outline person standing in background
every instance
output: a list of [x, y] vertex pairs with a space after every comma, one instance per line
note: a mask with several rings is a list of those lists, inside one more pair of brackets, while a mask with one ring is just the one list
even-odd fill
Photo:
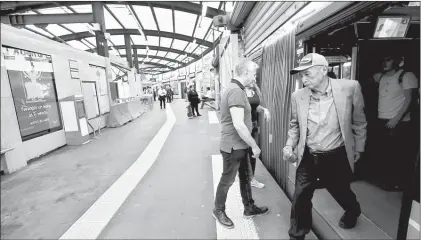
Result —
[[[261, 92], [259, 88], [255, 82], [245, 87], [245, 91], [252, 109], [251, 115], [252, 117], [252, 122], [253, 128], [251, 134], [253, 138], [259, 146], [259, 137], [258, 135], [259, 131], [258, 116], [258, 112], [262, 112], [267, 121], [271, 120], [270, 119], [270, 114], [269, 110], [261, 106], [262, 96]], [[256, 162], [256, 158], [253, 157], [253, 153], [252, 148], [249, 148], [249, 155], [252, 173], [251, 186], [258, 188], [262, 188], [266, 186], [262, 183], [256, 180], [255, 175]]]
[[200, 102], [200, 98], [199, 98], [198, 94], [194, 88], [194, 87], [192, 84], [190, 87], [190, 91], [188, 93], [188, 100], [190, 103], [192, 108], [193, 116], [196, 116], [194, 112], [195, 112], [196, 109], [197, 116], [201, 116], [201, 115], [198, 110], [198, 106]]
[[[383, 58], [382, 63], [383, 71], [379, 73], [374, 74], [373, 78], [378, 85], [378, 91], [379, 95], [378, 104], [378, 122], [376, 126], [378, 127], [376, 146], [378, 146], [377, 155], [378, 162], [375, 164], [379, 167], [380, 177], [380, 187], [387, 191], [398, 191], [402, 190], [408, 181], [407, 177], [411, 171], [411, 162], [416, 157], [412, 145], [417, 144], [419, 145], [419, 120], [416, 124], [418, 125], [417, 137], [412, 134], [417, 126], [411, 126], [411, 121], [419, 116], [419, 104], [417, 102], [418, 80], [414, 73], [410, 72], [406, 72], [399, 66], [403, 58], [396, 54], [389, 54]], [[418, 111], [411, 111], [415, 109], [414, 106]], [[418, 138], [416, 142], [414, 137]]]
[[165, 91], [164, 86], [161, 86], [161, 89], [158, 90], [158, 94], [160, 103], [161, 110], [163, 106], [165, 110], [166, 107], [166, 103], [165, 102], [166, 98], [165, 100], [167, 94], [166, 89]]
[[223, 92], [221, 99], [221, 109], [220, 113], [221, 117], [221, 135], [219, 148], [223, 159], [223, 172], [218, 185], [215, 196], [215, 207], [212, 213], [214, 218], [224, 227], [229, 228], [233, 228], [234, 224], [230, 218], [226, 215], [225, 209], [225, 205], [229, 189], [235, 181], [238, 172], [240, 189], [244, 210], [243, 214], [245, 218], [250, 218], [268, 213], [269, 209], [263, 206], [261, 207], [256, 206], [252, 197], [252, 192], [250, 183], [251, 179], [250, 163], [248, 157], [248, 148], [251, 147], [255, 157], [259, 156], [261, 151], [251, 135], [252, 126], [251, 115], [251, 107], [243, 87], [249, 85], [255, 78], [258, 65], [252, 61], [247, 59], [240, 59], [235, 67], [235, 79], [232, 79]]

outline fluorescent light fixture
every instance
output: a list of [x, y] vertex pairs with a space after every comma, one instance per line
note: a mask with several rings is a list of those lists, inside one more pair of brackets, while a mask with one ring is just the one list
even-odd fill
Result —
[[145, 35], [139, 22], [135, 16], [135, 15], [132, 10], [127, 4], [126, 7], [127, 8], [129, 12], [129, 16], [130, 14], [134, 19], [135, 23], [136, 22], [138, 29], [139, 33], [143, 36], [145, 36]]
[[202, 7], [202, 17], [205, 17], [207, 12], [207, 6], [208, 8], [207, 4], [203, 3], [201, 4], [203, 4]]

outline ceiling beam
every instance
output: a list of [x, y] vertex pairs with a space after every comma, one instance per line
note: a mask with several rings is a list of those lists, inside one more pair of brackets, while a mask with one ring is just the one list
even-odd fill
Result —
[[[169, 38], [173, 38], [181, 40], [188, 42], [192, 42], [195, 38], [197, 44], [202, 45], [208, 47], [212, 47], [213, 43], [205, 40], [191, 37], [191, 36], [184, 35], [170, 32], [166, 32], [153, 30], [144, 30], [145, 35], [148, 36], [165, 37]], [[93, 36], [90, 32], [86, 31], [87, 32], [80, 32], [78, 33], [59, 36], [61, 38], [66, 41], [75, 40], [79, 40], [84, 38], [88, 38]], [[110, 35], [122, 35], [126, 34], [135, 35], [140, 35], [138, 29], [110, 29], [105, 32], [110, 33]]]
[[82, 14], [76, 13], [78, 14], [34, 14], [22, 15], [16, 14], [18, 15], [13, 15], [1, 16], [1, 23], [15, 25], [25, 25], [46, 24], [57, 24], [80, 23], [89, 23], [94, 22], [93, 14], [87, 13], [80, 13]]
[[[51, 8], [59, 6], [86, 5], [86, 1], [61, 1], [57, 2], [14, 2], [10, 3], [6, 2], [1, 2], [1, 10], [0, 12], [2, 16], [29, 11], [29, 10]], [[172, 1], [166, 2], [151, 2], [151, 7], [156, 7], [168, 9], [172, 9], [172, 6], [174, 6], [174, 10], [187, 12], [192, 14], [201, 15], [202, 9], [201, 5], [190, 2]], [[142, 6], [149, 6], [149, 1], [107, 1], [106, 4], [126, 4]], [[225, 14], [225, 12], [214, 8], [208, 7], [206, 17], [211, 18], [215, 16]]]
[[[138, 57], [141, 58], [146, 58], [148, 56], [148, 58], [154, 59], [165, 60], [171, 62], [182, 64], [185, 64], [180, 61], [177, 61], [177, 60], [164, 57], [157, 56], [155, 55], [144, 55], [138, 54]], [[123, 58], [124, 58], [128, 55], [119, 55]]]
[[[161, 47], [160, 48], [157, 46], [136, 45], [132, 45], [132, 49], [146, 49], [147, 46], [150, 50], [154, 50], [158, 51], [159, 48], [161, 52], [162, 51], [166, 51], [171, 52], [178, 54], [183, 54], [181, 55], [189, 54], [183, 51], [171, 48]], [[114, 48], [117, 49], [125, 49], [125, 45], [115, 45]], [[200, 57], [199, 56], [194, 54], [192, 54], [191, 57], [196, 59]], [[88, 52], [92, 52], [92, 50], [88, 50]], [[210, 49], [209, 47], [208, 51]]]
[[[162, 64], [151, 62], [144, 62], [145, 65], [152, 65], [162, 68], [168, 68], [172, 70], [176, 69], [175, 68]], [[140, 70], [142, 69], [141, 67]]]

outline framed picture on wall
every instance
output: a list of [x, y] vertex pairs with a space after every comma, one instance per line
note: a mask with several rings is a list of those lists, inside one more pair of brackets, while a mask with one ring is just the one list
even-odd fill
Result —
[[69, 60], [69, 68], [72, 69], [78, 70], [78, 62], [74, 60]]
[[70, 69], [70, 74], [72, 79], [80, 79], [79, 75], [79, 71], [78, 70]]

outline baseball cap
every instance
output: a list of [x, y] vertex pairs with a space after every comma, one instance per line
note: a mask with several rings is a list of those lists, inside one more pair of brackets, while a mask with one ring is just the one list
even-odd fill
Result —
[[329, 65], [325, 57], [319, 54], [315, 53], [310, 53], [306, 55], [300, 60], [299, 66], [291, 70], [290, 71], [291, 76], [292, 75], [307, 69], [314, 66], [327, 66]]

